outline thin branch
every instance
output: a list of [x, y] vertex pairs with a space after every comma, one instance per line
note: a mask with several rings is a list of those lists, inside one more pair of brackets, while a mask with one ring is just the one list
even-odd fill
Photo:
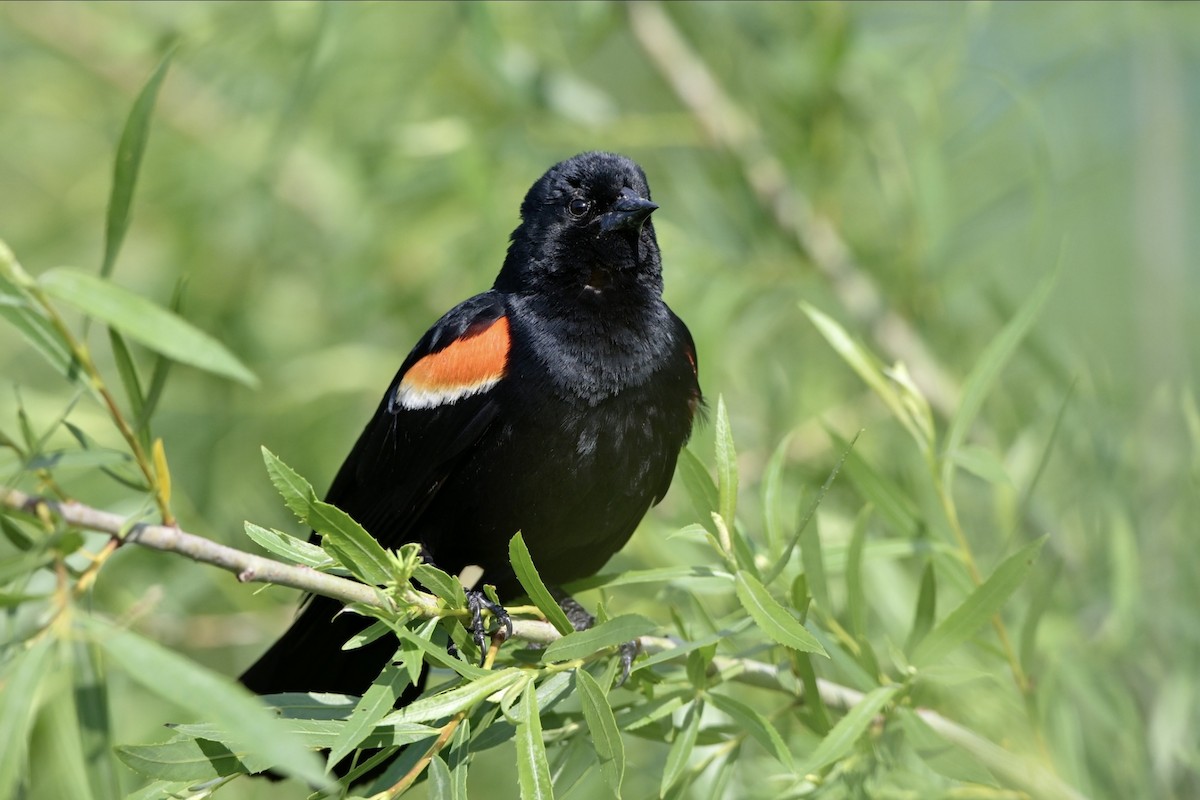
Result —
[[[355, 581], [315, 570], [305, 566], [294, 566], [232, 548], [174, 527], [142, 523], [72, 501], [60, 502], [30, 495], [15, 489], [0, 488], [0, 506], [35, 515], [41, 507], [72, 527], [105, 533], [126, 542], [161, 551], [179, 554], [198, 562], [215, 566], [234, 574], [239, 581], [274, 584], [328, 597], [346, 603], [356, 603], [375, 608], [394, 609], [395, 605], [381, 589]], [[533, 643], [546, 644], [560, 637], [550, 624], [536, 620], [514, 620], [514, 637]], [[423, 614], [434, 615], [438, 609], [431, 604], [421, 609]]]

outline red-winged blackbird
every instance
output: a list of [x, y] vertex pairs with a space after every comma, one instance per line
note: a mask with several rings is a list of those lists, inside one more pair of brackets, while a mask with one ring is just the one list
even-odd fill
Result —
[[[386, 548], [419, 542], [425, 559], [453, 576], [472, 564], [484, 570], [478, 584], [493, 583], [502, 602], [522, 594], [508, 559], [508, 540], [520, 530], [542, 579], [554, 587], [595, 573], [626, 542], [643, 516], [666, 492], [701, 398], [692, 335], [662, 299], [661, 257], [650, 216], [655, 209], [642, 168], [623, 156], [591, 151], [556, 164], [532, 186], [521, 205], [521, 219], [493, 288], [454, 307], [427, 332], [406, 359], [334, 480], [326, 499], [349, 513]], [[240, 679], [254, 692], [317, 691], [361, 695], [395, 652], [396, 640], [388, 636], [351, 651], [341, 646], [370, 623], [364, 616], [341, 614], [339, 602], [314, 596], [286, 633]], [[563, 594], [579, 625], [591, 620]]]

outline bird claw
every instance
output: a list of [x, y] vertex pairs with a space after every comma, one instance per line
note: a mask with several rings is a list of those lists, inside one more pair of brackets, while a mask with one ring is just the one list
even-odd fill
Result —
[[640, 642], [635, 640], [622, 643], [618, 648], [618, 654], [620, 658], [621, 666], [621, 672], [619, 677], [612, 688], [619, 688], [626, 682], [630, 675], [633, 661], [640, 652], [641, 649]]
[[482, 613], [484, 609], [488, 610], [497, 620], [505, 630], [505, 640], [513, 635], [513, 626], [511, 618], [507, 611], [501, 606], [490, 601], [481, 590], [467, 590], [468, 609], [471, 613], [471, 624], [468, 628], [481, 654], [481, 667], [486, 661], [487, 650], [485, 643], [487, 636]]

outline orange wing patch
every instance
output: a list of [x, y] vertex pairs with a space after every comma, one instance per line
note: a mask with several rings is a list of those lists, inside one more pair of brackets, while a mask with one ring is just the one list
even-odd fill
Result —
[[455, 341], [440, 351], [425, 356], [412, 365], [405, 375], [396, 391], [396, 399], [399, 405], [408, 409], [432, 408], [456, 402], [461, 399], [486, 391], [496, 385], [505, 374], [510, 344], [509, 325], [506, 317], [501, 317], [484, 330]]

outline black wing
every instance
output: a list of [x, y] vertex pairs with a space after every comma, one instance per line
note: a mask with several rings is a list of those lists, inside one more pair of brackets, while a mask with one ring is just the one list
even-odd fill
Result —
[[[348, 513], [388, 549], [410, 541], [409, 531], [461, 458], [483, 437], [499, 411], [487, 384], [490, 378], [502, 379], [508, 344], [503, 298], [493, 291], [472, 297], [447, 313], [425, 334], [405, 360], [376, 411], [336, 475], [326, 499]], [[361, 695], [395, 650], [395, 640], [389, 635], [357, 650], [341, 650], [347, 640], [367, 627], [369, 619], [342, 611], [342, 603], [320, 596], [311, 598], [287, 632], [240, 678], [243, 684], [260, 695], [291, 691], [329, 691]]]

